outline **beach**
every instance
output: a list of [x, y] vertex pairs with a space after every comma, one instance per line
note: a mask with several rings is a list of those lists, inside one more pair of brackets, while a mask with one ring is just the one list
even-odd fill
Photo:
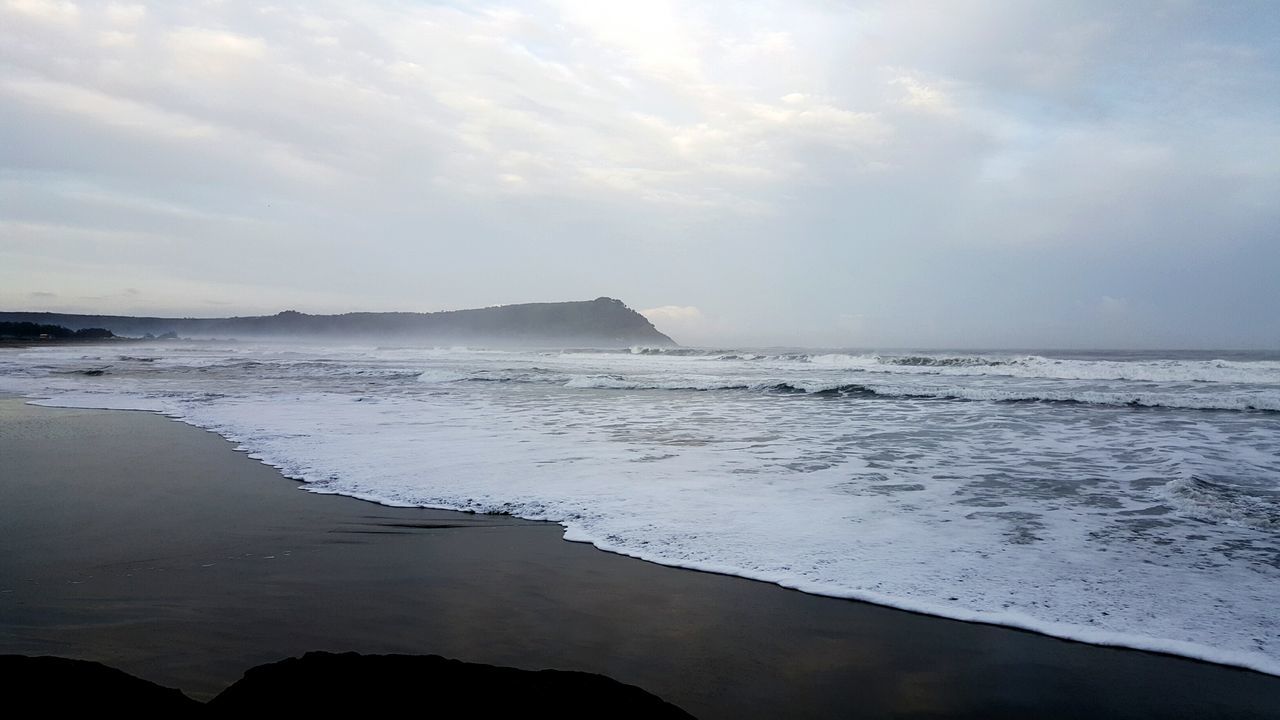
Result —
[[315, 650], [426, 654], [528, 669], [550, 668], [598, 673], [645, 689], [699, 717], [1082, 717], [1268, 717], [1280, 710], [1280, 678], [1170, 656], [1086, 645], [999, 627], [948, 620], [851, 601], [809, 595], [761, 582], [665, 567], [564, 541], [560, 526], [502, 516], [383, 506], [346, 497], [308, 493], [221, 438], [151, 413], [40, 408], [0, 398], [0, 540], [6, 549], [0, 569], [0, 652], [94, 660], [206, 700], [239, 678], [248, 667]]

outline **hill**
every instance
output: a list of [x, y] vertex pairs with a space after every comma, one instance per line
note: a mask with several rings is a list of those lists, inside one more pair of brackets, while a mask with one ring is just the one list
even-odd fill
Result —
[[113, 334], [108, 330], [102, 328], [90, 327], [73, 330], [63, 326], [22, 321], [18, 322], [10, 322], [0, 321], [0, 339], [11, 340], [49, 339], [68, 340], [95, 340], [112, 338]]
[[384, 341], [429, 342], [436, 344], [472, 344], [497, 346], [584, 347], [670, 346], [676, 343], [655, 328], [652, 323], [617, 299], [602, 297], [592, 301], [522, 304], [432, 313], [387, 312], [314, 315], [289, 310], [270, 316], [215, 318], [171, 318], [24, 312], [0, 312], [0, 322], [58, 325], [72, 330], [103, 328], [116, 335], [130, 337], [175, 335], [186, 338], [321, 339], [347, 338]]

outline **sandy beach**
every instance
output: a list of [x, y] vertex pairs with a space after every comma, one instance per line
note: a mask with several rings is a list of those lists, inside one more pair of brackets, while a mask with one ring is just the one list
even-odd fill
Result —
[[505, 517], [382, 506], [354, 499], [308, 493], [215, 435], [149, 413], [39, 408], [0, 398], [0, 645], [0, 652], [95, 660], [204, 700], [217, 694], [250, 667], [315, 650], [426, 654], [529, 669], [550, 668], [598, 673], [643, 688], [699, 717], [1274, 717], [1280, 713], [1280, 678], [1158, 654], [1091, 646], [998, 627], [953, 621], [791, 591], [766, 583], [658, 566], [563, 540], [560, 526]]

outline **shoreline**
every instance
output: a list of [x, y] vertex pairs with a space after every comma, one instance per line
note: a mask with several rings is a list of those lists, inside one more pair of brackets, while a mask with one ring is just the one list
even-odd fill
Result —
[[300, 484], [299, 489], [312, 494], [341, 497], [389, 508], [415, 508], [492, 517], [508, 517], [524, 521], [551, 525], [560, 529], [564, 541], [583, 544], [603, 552], [668, 568], [743, 579], [813, 596], [863, 604], [933, 618], [1018, 631], [1072, 643], [1146, 653], [1257, 673], [1270, 677], [1280, 678], [1280, 665], [1233, 657], [1232, 652], [1190, 642], [1156, 638], [1140, 635], [1122, 635], [1108, 631], [1096, 631], [1094, 638], [1088, 638], [1089, 628], [1033, 619], [990, 619], [992, 613], [981, 611], [958, 611], [941, 605], [906, 601], [895, 597], [856, 592], [824, 591], [815, 586], [805, 586], [734, 568], [697, 563], [680, 564], [657, 555], [635, 553], [590, 536], [575, 536], [575, 529], [566, 522], [503, 512], [485, 512], [445, 505], [423, 504], [394, 504], [378, 497], [317, 489], [304, 477], [287, 475], [284, 468], [210, 429], [150, 406], [104, 408], [93, 405], [60, 404], [58, 399], [25, 397], [21, 400], [33, 406], [54, 409], [78, 409], [111, 412], [144, 412], [182, 424], [231, 444], [234, 451], [274, 471], [280, 478]]
[[[1088, 644], [994, 624], [956, 620], [859, 601], [805, 593], [765, 581], [649, 562], [562, 539], [562, 525], [507, 516], [390, 506], [347, 496], [295, 491], [277, 470], [236, 451], [221, 436], [152, 413], [50, 409], [0, 397], [0, 442], [14, 472], [4, 481], [3, 540], [15, 551], [0, 567], [0, 653], [62, 649], [206, 697], [236, 668], [316, 649], [430, 653], [532, 669], [554, 667], [600, 673], [643, 688], [701, 717], [790, 715], [820, 717], [857, 710], [871, 716], [914, 712], [980, 716], [1015, 711], [1045, 716], [1177, 714], [1191, 708], [1262, 716], [1280, 705], [1280, 678], [1177, 655]], [[167, 554], [146, 552], [156, 537], [165, 537]], [[163, 646], [181, 640], [191, 644], [187, 651]], [[1220, 690], [1203, 698], [1204, 682]], [[44, 479], [39, 489], [19, 477]]]

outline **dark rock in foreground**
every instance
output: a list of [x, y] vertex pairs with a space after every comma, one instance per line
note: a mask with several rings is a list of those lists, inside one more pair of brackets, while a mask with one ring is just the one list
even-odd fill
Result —
[[9, 706], [38, 708], [42, 711], [87, 712], [122, 711], [181, 717], [194, 715], [246, 717], [263, 712], [277, 712], [285, 716], [350, 714], [361, 717], [372, 713], [417, 709], [428, 715], [491, 717], [549, 713], [558, 718], [691, 718], [686, 712], [639, 688], [590, 673], [551, 670], [531, 671], [451, 660], [437, 656], [339, 654], [316, 652], [255, 668], [204, 706], [174, 689], [165, 688], [97, 663], [51, 657], [0, 656], [0, 672]]
[[0, 684], [4, 689], [5, 702], [9, 708], [29, 708], [33, 714], [55, 716], [65, 713], [78, 712], [97, 714], [110, 709], [136, 714], [186, 716], [203, 712], [205, 707], [175, 689], [166, 688], [95, 662], [53, 657], [32, 657], [0, 654]]
[[209, 703], [216, 712], [239, 715], [260, 711], [290, 713], [367, 713], [398, 708], [429, 708], [433, 714], [496, 716], [515, 716], [548, 712], [559, 718], [689, 718], [688, 714], [637, 687], [623, 684], [603, 676], [586, 673], [550, 670], [532, 671], [463, 662], [434, 656], [336, 654], [314, 651], [303, 656], [255, 668]]
[[287, 311], [269, 316], [221, 318], [169, 318], [18, 312], [0, 312], [0, 322], [56, 324], [70, 329], [104, 328], [118, 335], [131, 337], [236, 338], [304, 339], [357, 338], [379, 341], [501, 346], [582, 347], [672, 346], [674, 342], [638, 313], [616, 299], [602, 297], [592, 301], [522, 304], [434, 313], [387, 312], [316, 315]]

